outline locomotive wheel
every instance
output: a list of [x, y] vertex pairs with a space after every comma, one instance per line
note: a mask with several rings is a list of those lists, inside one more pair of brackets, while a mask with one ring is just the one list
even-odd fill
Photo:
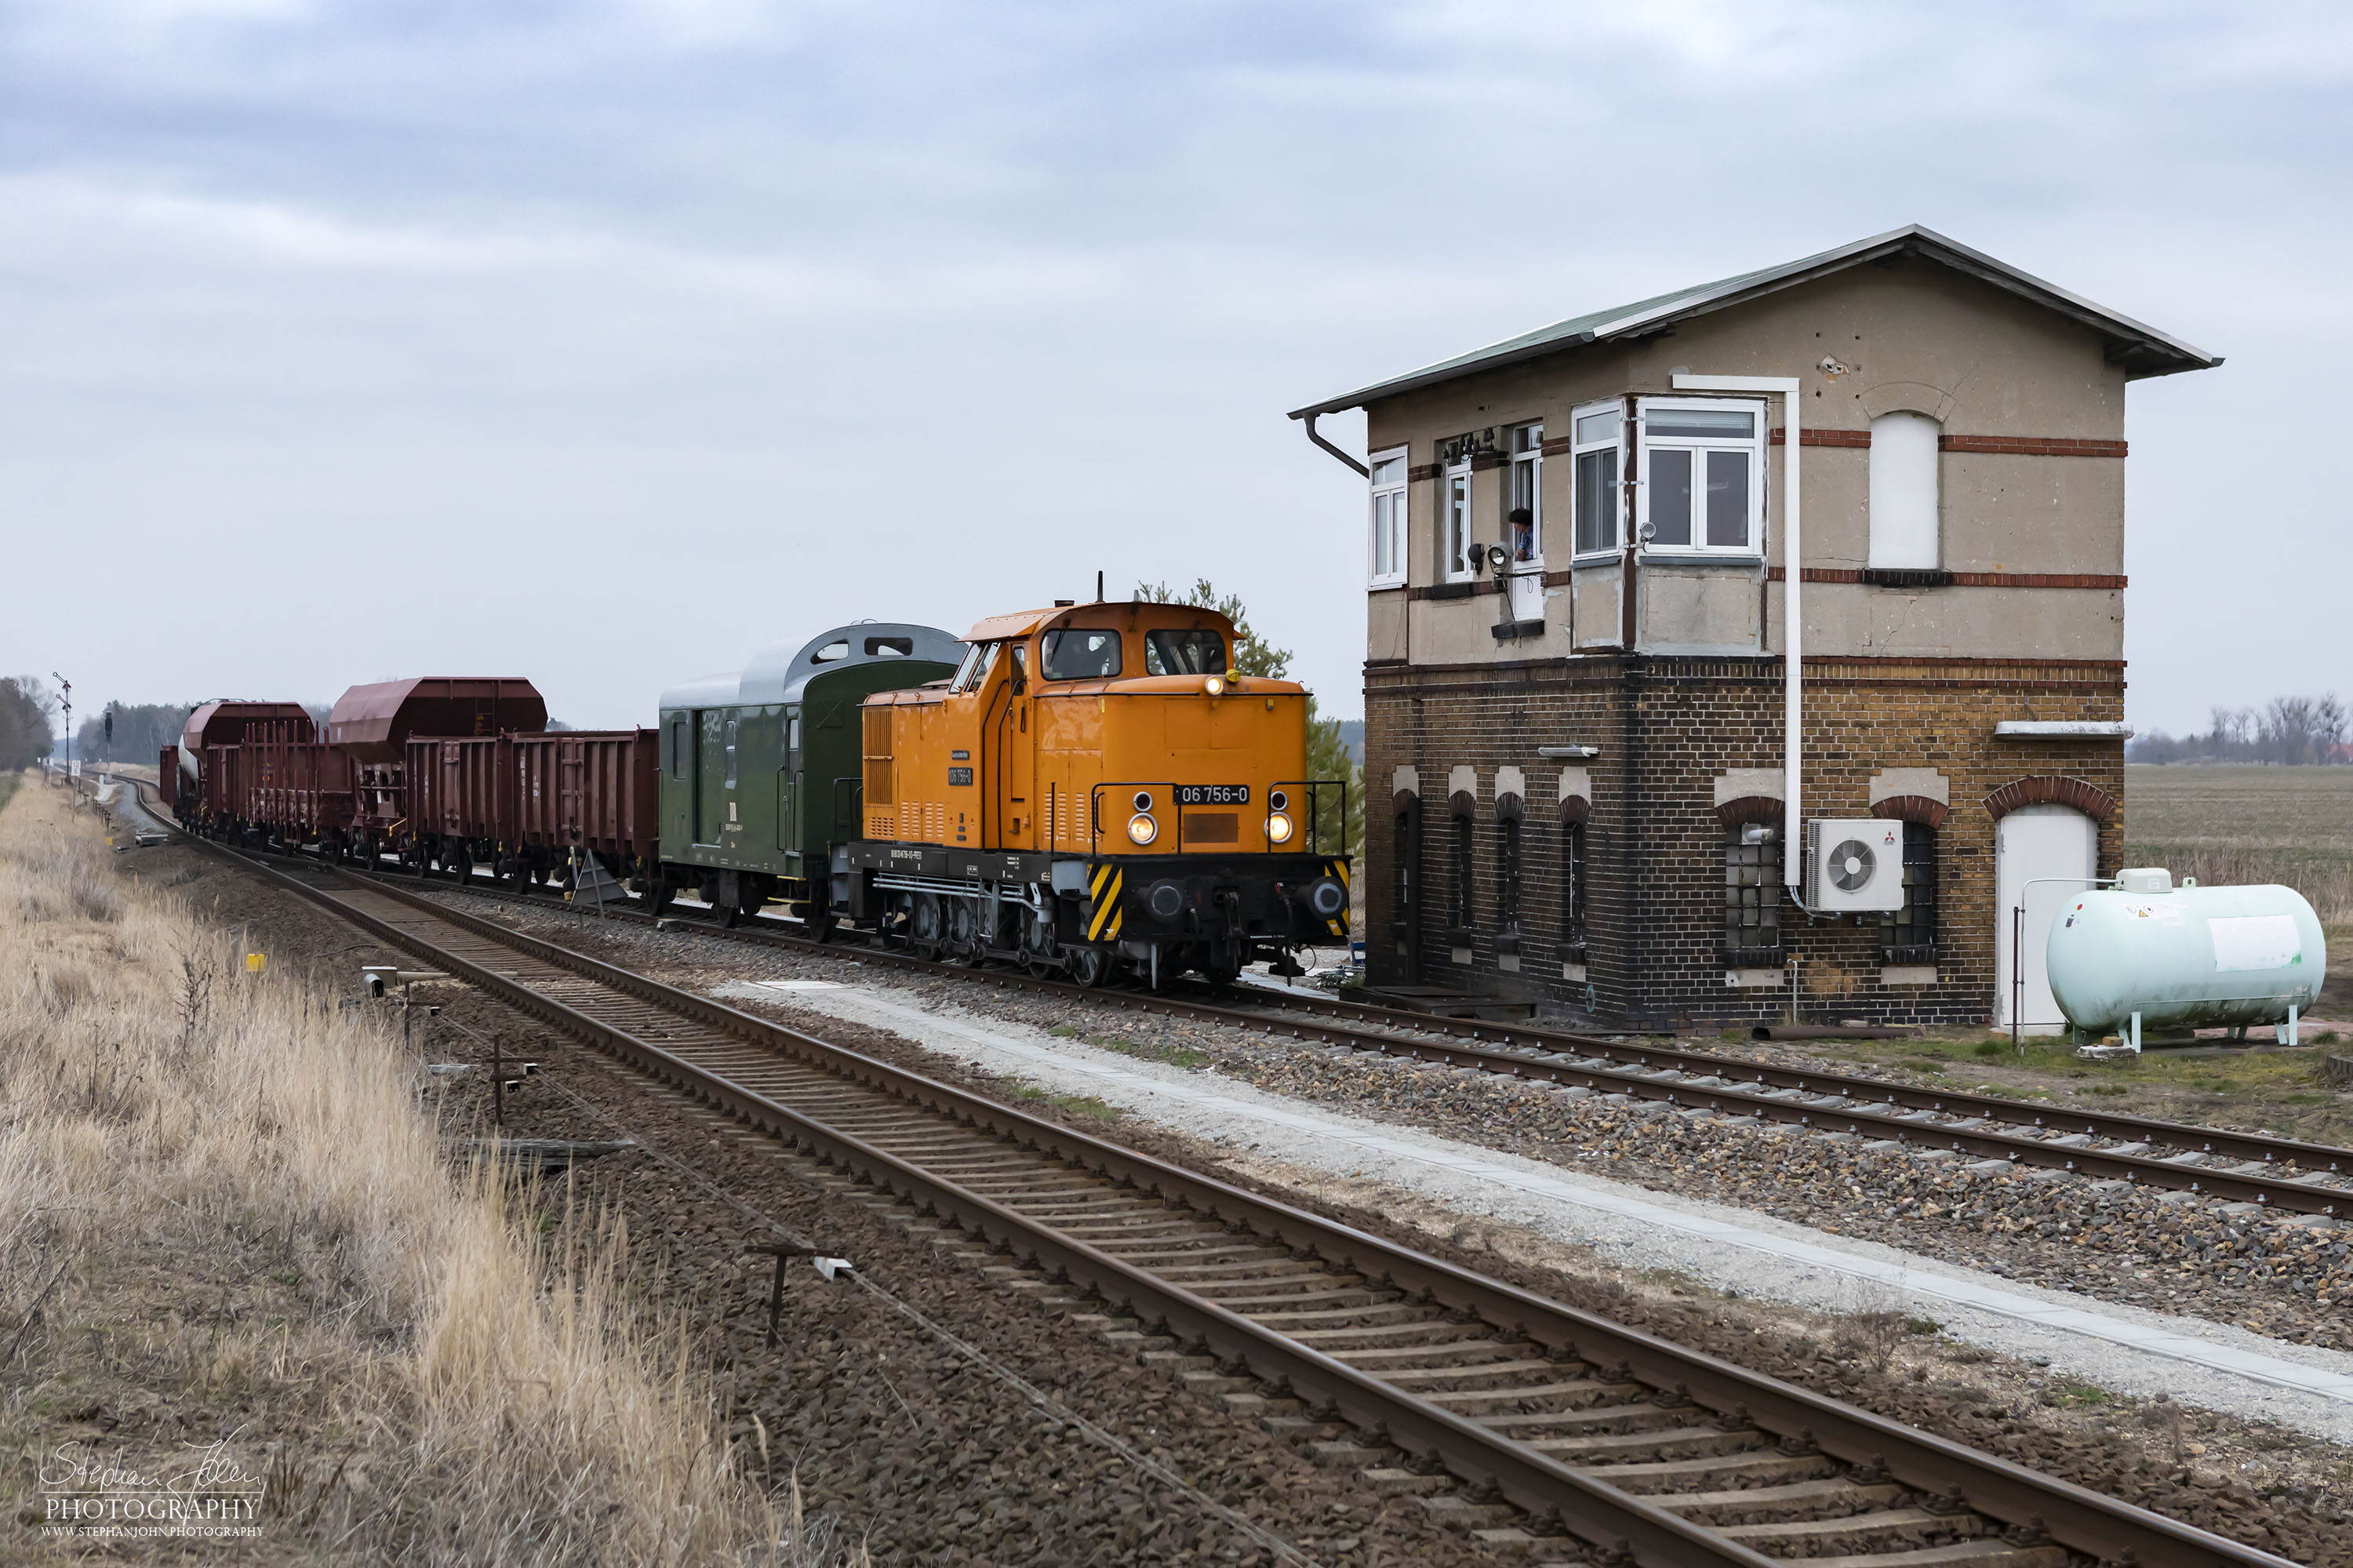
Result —
[[1110, 957], [1103, 948], [1089, 947], [1068, 948], [1069, 969], [1071, 980], [1082, 988], [1092, 989], [1102, 984], [1110, 970]]

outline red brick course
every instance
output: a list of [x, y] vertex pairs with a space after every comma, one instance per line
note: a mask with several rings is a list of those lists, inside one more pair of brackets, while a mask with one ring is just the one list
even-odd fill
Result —
[[2018, 779], [1988, 795], [1983, 802], [1989, 814], [1996, 820], [2025, 805], [2049, 803], [2065, 805], [2093, 817], [2096, 821], [2105, 821], [2115, 809], [2115, 800], [2106, 792], [2084, 779], [2055, 775], [2040, 775]]

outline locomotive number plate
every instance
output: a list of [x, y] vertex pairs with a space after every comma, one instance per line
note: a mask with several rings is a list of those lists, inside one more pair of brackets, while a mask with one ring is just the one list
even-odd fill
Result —
[[1182, 806], [1246, 805], [1250, 802], [1250, 786], [1199, 785], [1180, 785], [1176, 787], [1176, 800]]

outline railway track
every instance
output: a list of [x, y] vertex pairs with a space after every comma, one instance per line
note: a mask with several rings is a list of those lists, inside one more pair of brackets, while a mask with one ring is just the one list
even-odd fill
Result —
[[[1894, 1083], [1855, 1075], [1776, 1066], [1736, 1057], [1516, 1023], [1445, 1019], [1361, 1003], [1269, 991], [1242, 1000], [1092, 990], [1007, 969], [978, 969], [876, 948], [818, 942], [786, 930], [691, 922], [695, 932], [823, 955], [1117, 1010], [1187, 1019], [1556, 1084], [1576, 1092], [1614, 1095], [1820, 1131], [1848, 1133], [1926, 1158], [1968, 1156], [2341, 1220], [2353, 1218], [2353, 1150], [2108, 1112]], [[491, 886], [424, 883], [545, 908], [562, 906]], [[651, 925], [653, 916], [620, 909], [610, 916]], [[364, 873], [400, 885], [412, 879]]]
[[2282, 1560], [1432, 1258], [385, 885], [311, 864], [288, 871], [236, 858], [420, 959], [911, 1205], [945, 1243], [977, 1236], [1026, 1287], [1152, 1364], [1387, 1490], [1424, 1493], [1424, 1506], [1504, 1551], [1661, 1564], [1758, 1564], [1798, 1557], [1846, 1568], [2058, 1568], [2073, 1562], [2274, 1564]]

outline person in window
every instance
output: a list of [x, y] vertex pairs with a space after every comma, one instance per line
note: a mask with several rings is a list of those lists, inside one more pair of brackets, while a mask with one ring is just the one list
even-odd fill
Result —
[[1506, 521], [1510, 533], [1510, 540], [1514, 561], [1519, 563], [1532, 563], [1536, 556], [1532, 511], [1526, 507], [1514, 507], [1507, 514]]

